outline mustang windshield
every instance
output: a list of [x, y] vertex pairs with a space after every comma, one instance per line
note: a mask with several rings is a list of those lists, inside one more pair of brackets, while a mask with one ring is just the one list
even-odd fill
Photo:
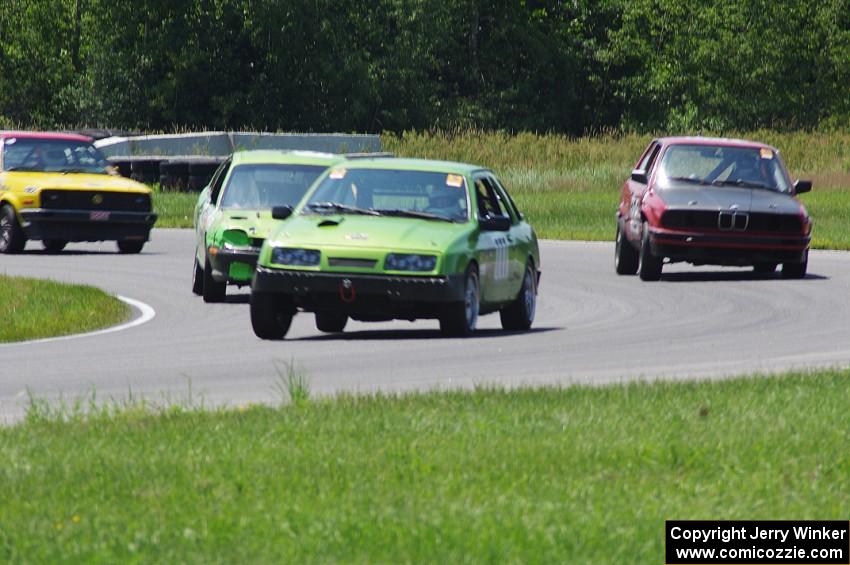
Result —
[[43, 172], [84, 173], [102, 174], [107, 172], [108, 162], [100, 151], [89, 142], [57, 139], [15, 138], [7, 138], [3, 146], [3, 159], [4, 169], [8, 171]]
[[406, 217], [442, 221], [464, 221], [468, 219], [468, 203], [466, 183], [462, 175], [433, 172], [378, 169], [350, 169], [336, 168], [330, 172], [312, 193], [302, 213], [352, 213]]
[[294, 206], [299, 202], [315, 179], [325, 170], [325, 166], [286, 164], [276, 165], [265, 164], [261, 165], [241, 165], [234, 167], [223, 193], [220, 206], [224, 208], [255, 209], [268, 209], [279, 206]]
[[659, 172], [662, 181], [666, 184], [673, 182], [685, 182], [697, 185], [726, 185], [783, 192], [790, 192], [790, 185], [778, 156], [772, 149], [762, 148], [698, 145], [673, 145], [668, 148], [661, 163]]

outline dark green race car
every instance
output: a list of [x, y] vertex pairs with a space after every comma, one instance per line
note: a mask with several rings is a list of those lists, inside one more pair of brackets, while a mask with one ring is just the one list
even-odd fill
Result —
[[407, 159], [366, 159], [338, 164], [323, 174], [297, 208], [275, 208], [275, 217], [288, 217], [263, 244], [251, 288], [251, 320], [256, 335], [265, 339], [283, 339], [297, 311], [314, 312], [319, 331], [342, 332], [349, 318], [364, 321], [438, 319], [445, 335], [466, 336], [474, 332], [479, 314], [500, 311], [503, 329], [527, 330], [534, 320], [540, 265], [537, 237], [494, 174], [485, 168], [461, 163]]

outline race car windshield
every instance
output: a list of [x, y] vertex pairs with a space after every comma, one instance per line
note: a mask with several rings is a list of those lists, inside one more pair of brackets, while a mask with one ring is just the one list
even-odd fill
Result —
[[277, 165], [270, 164], [252, 165], [245, 164], [234, 167], [224, 189], [220, 204], [222, 208], [251, 209], [268, 209], [281, 206], [295, 206], [302, 198], [310, 186], [326, 168], [322, 166], [285, 164]]
[[338, 168], [331, 171], [312, 193], [302, 213], [347, 213], [345, 209], [374, 212], [380, 215], [406, 217], [417, 219], [460, 222], [468, 219], [468, 202], [466, 182], [462, 175], [433, 172], [378, 169], [350, 169]]
[[82, 173], [102, 174], [107, 172], [108, 162], [101, 152], [90, 143], [81, 141], [54, 139], [12, 138], [5, 140], [3, 147], [3, 157], [4, 169], [8, 171], [37, 172]]
[[703, 145], [674, 145], [668, 148], [660, 165], [659, 178], [664, 185], [681, 184], [727, 186], [736, 186], [746, 188], [771, 190], [781, 192], [790, 192], [790, 185], [778, 156], [772, 149], [762, 148]]

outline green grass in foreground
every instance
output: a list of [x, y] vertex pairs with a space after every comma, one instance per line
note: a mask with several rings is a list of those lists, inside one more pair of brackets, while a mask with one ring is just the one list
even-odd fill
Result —
[[119, 323], [128, 317], [129, 309], [125, 304], [98, 289], [86, 286], [62, 284], [57, 282], [0, 275], [0, 321], [0, 342], [11, 342], [91, 331]]
[[0, 430], [0, 561], [58, 562], [419, 562], [662, 563], [664, 519], [848, 519], [850, 497], [850, 370], [837, 371], [716, 382], [639, 384], [612, 387], [432, 393], [395, 398], [375, 396], [302, 401], [288, 407], [206, 411], [128, 407], [104, 411], [98, 416], [51, 416], [39, 406], [24, 423]]
[[[469, 131], [462, 132], [383, 134], [384, 149], [400, 156], [445, 159], [476, 163], [493, 168], [501, 177], [542, 238], [601, 240], [612, 240], [614, 236], [614, 214], [623, 182], [651, 136], [631, 135], [585, 137], [576, 139], [558, 135], [488, 133]], [[815, 220], [814, 247], [850, 249], [850, 230], [846, 229], [850, 215], [850, 133], [783, 133], [761, 131], [728, 135], [759, 140], [776, 145], [782, 152], [786, 163], [795, 177], [814, 179], [814, 192], [800, 196]], [[162, 193], [155, 196], [155, 207], [161, 216], [158, 225], [162, 227], [191, 227], [195, 196], [177, 193]]]

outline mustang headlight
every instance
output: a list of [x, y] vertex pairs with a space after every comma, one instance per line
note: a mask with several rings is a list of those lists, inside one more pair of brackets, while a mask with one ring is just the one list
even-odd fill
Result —
[[437, 257], [432, 255], [406, 254], [391, 253], [386, 256], [384, 267], [387, 270], [402, 271], [413, 271], [424, 272], [433, 271], [436, 266]]
[[299, 266], [317, 266], [320, 262], [321, 253], [317, 250], [294, 248], [288, 248], [276, 247], [272, 250], [271, 259], [272, 263], [284, 265]]

